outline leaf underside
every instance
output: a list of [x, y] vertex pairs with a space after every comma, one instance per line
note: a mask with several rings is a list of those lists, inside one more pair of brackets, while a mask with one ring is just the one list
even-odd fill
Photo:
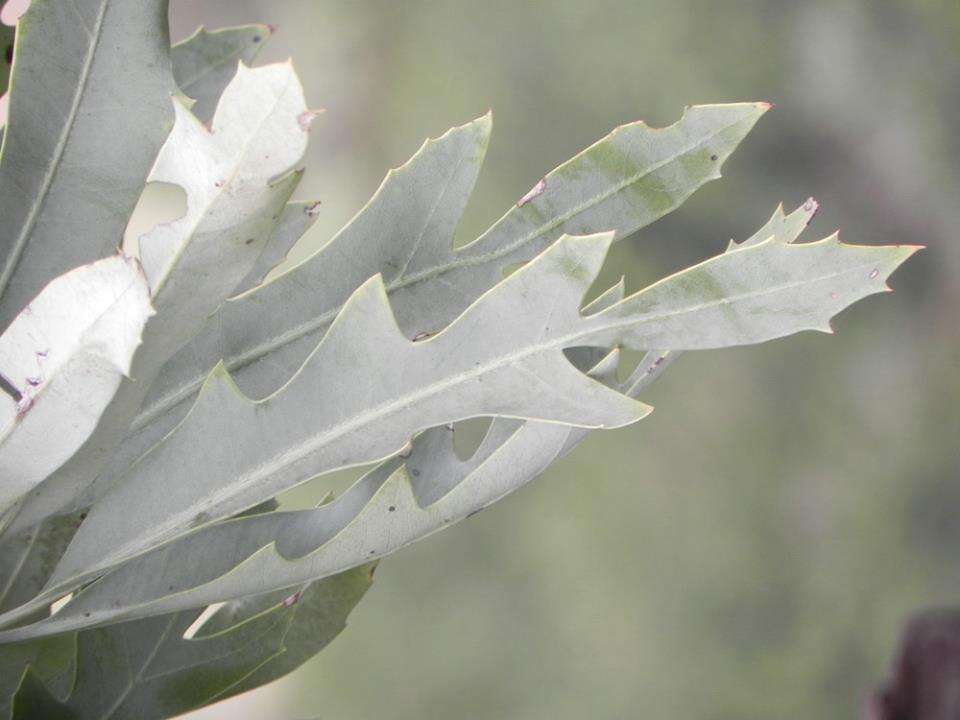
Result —
[[[603, 261], [611, 236], [566, 237], [489, 292], [444, 331], [424, 342], [407, 341], [393, 323], [380, 280], [364, 283], [301, 371], [281, 392], [265, 401], [252, 402], [240, 396], [225, 374], [215, 374], [181, 428], [136, 465], [133, 474], [92, 511], [114, 516], [105, 536], [106, 523], [85, 523], [65, 557], [56, 578], [84, 578], [86, 561], [100, 569], [149, 552], [105, 577], [44, 625], [8, 632], [10, 638], [147, 614], [289, 586], [292, 582], [336, 573], [366, 557], [378, 557], [458, 516], [444, 515], [446, 494], [418, 478], [421, 468], [410, 466], [421, 452], [383, 464], [334, 503], [306, 514], [273, 514], [209, 525], [150, 552], [186, 506], [215, 518], [229, 503], [253, 504], [257, 489], [275, 495], [290, 478], [303, 479], [336, 468], [394, 454], [415, 431], [470, 416], [493, 415], [548, 421], [539, 423], [497, 422], [491, 428], [489, 468], [507, 458], [495, 440], [525, 427], [524, 434], [565, 429], [551, 460], [567, 445], [569, 427], [622, 425], [645, 415], [646, 407], [570, 366], [562, 351], [568, 347], [594, 346], [675, 351], [758, 342], [805, 329], [829, 330], [829, 318], [858, 299], [886, 289], [885, 279], [915, 248], [843, 245], [834, 236], [815, 243], [790, 244], [809, 216], [801, 208], [783, 230], [760, 242], [750, 241], [628, 297], [582, 313], [578, 303]], [[208, 433], [235, 439], [222, 455], [213, 451], [190, 462], [192, 496], [154, 491], [187, 452], [184, 442]], [[395, 388], [396, 395], [367, 409], [348, 405], [351, 394], [345, 392], [335, 411], [326, 411], [331, 424], [323, 427], [325, 412], [314, 388]], [[396, 434], [377, 435], [386, 407], [391, 428], [407, 421]], [[459, 509], [482, 507], [509, 490], [509, 486]], [[174, 596], [144, 580], [152, 576], [173, 582]], [[234, 486], [243, 465], [264, 474]], [[419, 368], [384, 377], [383, 356], [395, 359], [389, 368]], [[83, 547], [102, 549], [100, 555], [76, 562]], [[127, 507], [128, 532], [112, 508]], [[521, 318], [511, 317], [509, 308], [531, 307]], [[370, 423], [340, 428], [357, 417], [367, 417]], [[185, 573], [164, 575], [164, 568], [179, 565]], [[361, 509], [377, 522], [357, 522]], [[275, 454], [282, 438], [291, 450]], [[532, 380], [551, 377], [550, 388]], [[422, 393], [436, 384], [444, 393]], [[256, 445], [271, 431], [270, 445]], [[104, 558], [102, 547], [117, 548]], [[526, 470], [530, 478], [543, 466]], [[420, 437], [436, 438], [438, 430]]]

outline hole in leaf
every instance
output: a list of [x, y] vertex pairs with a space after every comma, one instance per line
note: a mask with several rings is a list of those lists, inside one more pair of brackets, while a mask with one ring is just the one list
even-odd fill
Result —
[[200, 613], [196, 619], [184, 632], [182, 638], [187, 640], [192, 639], [196, 636], [202, 625], [208, 621], [224, 603], [216, 603], [207, 607]]
[[158, 225], [171, 222], [184, 216], [187, 210], [186, 193], [180, 186], [171, 183], [151, 182], [146, 185], [130, 218], [123, 237], [123, 248], [129, 255], [139, 255], [139, 237]]
[[474, 418], [454, 423], [453, 441], [455, 454], [463, 461], [469, 460], [476, 452], [486, 434], [492, 420], [490, 417]]
[[73, 593], [70, 593], [53, 602], [50, 606], [50, 614], [52, 615], [56, 613], [68, 603], [73, 597]]

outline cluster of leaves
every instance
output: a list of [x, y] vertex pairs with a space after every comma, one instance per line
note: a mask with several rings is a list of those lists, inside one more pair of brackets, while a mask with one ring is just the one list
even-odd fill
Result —
[[[664, 130], [627, 124], [551, 172], [475, 242], [454, 248], [453, 234], [479, 173], [492, 125], [488, 115], [426, 142], [406, 164], [388, 174], [375, 195], [348, 224], [306, 261], [264, 281], [313, 222], [316, 204], [291, 202], [313, 118], [291, 64], [248, 67], [270, 29], [253, 25], [197, 35], [170, 48], [164, 0], [36, 0], [17, 27], [8, 124], [0, 157], [0, 329], [0, 371], [10, 391], [0, 401], [0, 713], [13, 717], [166, 717], [258, 686], [298, 667], [335, 637], [370, 583], [375, 560], [476, 512], [533, 479], [594, 429], [624, 426], [650, 413], [638, 397], [683, 351], [756, 343], [808, 329], [829, 330], [829, 318], [855, 301], [886, 289], [886, 278], [915, 248], [851, 246], [836, 239], [795, 244], [817, 207], [811, 200], [787, 216], [780, 208], [756, 234], [726, 252], [627, 297], [622, 282], [582, 305], [612, 243], [668, 214], [711, 179], [769, 106], [765, 103], [695, 106]], [[186, 192], [187, 213], [140, 236], [136, 249], [117, 246], [145, 181], [175, 183]], [[340, 469], [374, 465], [345, 493], [310, 510], [280, 510], [272, 498], [296, 485]], [[451, 424], [472, 417], [494, 417], [478, 449], [466, 460], [454, 453]], [[621, 349], [647, 352], [621, 382]]]

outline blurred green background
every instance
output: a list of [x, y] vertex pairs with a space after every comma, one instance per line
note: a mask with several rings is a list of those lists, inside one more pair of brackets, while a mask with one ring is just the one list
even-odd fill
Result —
[[201, 717], [388, 718], [656, 718], [704, 720], [855, 717], [863, 695], [883, 678], [905, 615], [923, 606], [960, 602], [960, 475], [960, 336], [956, 327], [960, 295], [960, 132], [960, 2], [947, 0], [813, 2], [685, 0], [437, 1], [174, 0], [173, 33], [179, 39], [196, 28], [264, 20], [279, 27], [260, 60], [294, 58], [312, 104], [328, 109], [315, 126], [301, 197], [322, 199], [323, 211], [302, 252], [323, 242], [372, 195], [386, 169], [403, 163], [425, 139], [494, 108], [494, 135], [478, 189], [460, 228], [459, 241], [471, 240], [553, 167], [625, 121], [671, 124], [687, 104], [761, 99], [777, 103], [726, 166], [724, 180], [708, 185], [675, 214], [619, 244], [609, 262], [613, 272], [626, 272], [632, 289], [723, 249], [728, 238], [745, 238], [783, 201], [790, 210], [813, 194], [823, 206], [807, 237], [815, 240], [840, 227], [846, 242], [928, 244], [893, 280], [894, 294], [870, 298], [838, 318], [835, 337], [811, 333], [759, 347], [688, 355], [644, 398], [658, 410], [637, 427], [596, 434], [538, 481], [473, 519], [385, 560], [345, 634], [299, 673]]

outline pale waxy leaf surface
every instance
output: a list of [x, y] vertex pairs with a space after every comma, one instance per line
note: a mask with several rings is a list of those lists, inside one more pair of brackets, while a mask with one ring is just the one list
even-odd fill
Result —
[[170, 51], [174, 78], [181, 92], [195, 101], [190, 110], [202, 122], [207, 123], [212, 119], [219, 97], [237, 72], [238, 61], [250, 66], [272, 33], [267, 25], [252, 24], [208, 31], [203, 27], [198, 28], [194, 34], [173, 46]]
[[[829, 318], [858, 299], [886, 289], [885, 278], [916, 248], [843, 245], [834, 237], [815, 243], [791, 246], [772, 239], [726, 253], [659, 282], [594, 314], [582, 316], [577, 307], [603, 260], [612, 236], [566, 237], [482, 297], [446, 330], [424, 342], [410, 343], [394, 325], [381, 281], [377, 277], [359, 289], [303, 369], [279, 394], [258, 403], [242, 397], [223, 373], [215, 373], [185, 423], [134, 467], [131, 475], [100, 502], [90, 517], [101, 513], [111, 521], [84, 523], [51, 583], [51, 593], [93, 576], [112, 563], [127, 559], [190, 526], [242, 509], [311, 476], [393, 454], [418, 430], [468, 417], [500, 415], [591, 427], [613, 427], [641, 418], [649, 409], [579, 373], [563, 356], [563, 348], [594, 345], [675, 350], [701, 349], [759, 342], [807, 329], [829, 330]], [[85, 622], [82, 594], [50, 623]], [[201, 439], [207, 434], [227, 439], [221, 447], [208, 447]], [[33, 630], [13, 630], [1, 637], [28, 637]], [[330, 506], [341, 510], [349, 503], [345, 495]], [[139, 589], [130, 586], [126, 602], [135, 602]], [[222, 573], [237, 563], [226, 557]], [[193, 482], [170, 482], [181, 474]]]
[[197, 619], [199, 612], [194, 610], [84, 631], [77, 636], [77, 676], [68, 698], [49, 694], [41, 681], [28, 675], [14, 699], [12, 720], [35, 720], [37, 708], [44, 708], [41, 717], [51, 720], [81, 720], [105, 718], [148, 720], [167, 718], [257, 687], [292, 671], [321, 650], [345, 628], [347, 617], [372, 584], [372, 568], [368, 566], [292, 589], [286, 597], [278, 597], [258, 613], [240, 623], [218, 628], [217, 632], [184, 638], [184, 634]]
[[[253, 268], [237, 287], [235, 292], [241, 292], [259, 284], [270, 271], [283, 261], [286, 254], [315, 222], [317, 204], [313, 202], [291, 202], [286, 205]], [[151, 447], [170, 431], [182, 418], [182, 414], [167, 413], [161, 419], [136, 432], [130, 433], [115, 449], [108, 461], [97, 484], [107, 487]]]
[[[209, 31], [201, 27], [190, 37], [172, 47], [171, 52], [174, 77], [182, 92], [196, 101], [189, 109], [201, 122], [208, 123], [212, 117], [217, 103], [223, 91], [236, 74], [239, 61], [249, 66], [274, 32], [268, 25], [252, 24]], [[267, 242], [255, 266], [233, 291], [235, 295], [259, 285], [271, 270], [283, 262], [288, 252], [314, 222], [319, 203], [289, 203]]]
[[[339, 564], [356, 565], [386, 554], [479, 511], [535, 477], [571, 446], [571, 436], [587, 432], [565, 425], [498, 418], [493, 421], [482, 444], [470, 459], [462, 462], [454, 453], [451, 430], [446, 427], [431, 429], [417, 437], [408, 453], [392, 458], [365, 475], [342, 498], [312, 510], [279, 512], [252, 516], [206, 526], [165, 548], [148, 554], [104, 578], [81, 596], [88, 610], [93, 597], [118, 597], [117, 592], [137, 575], [150, 586], [137, 593], [138, 603], [114, 603], [114, 611], [139, 615], [159, 611], [145, 603], [150, 591], [156, 593], [157, 607], [183, 603], [193, 606], [206, 594], [228, 592], [240, 597], [299, 581], [311, 573], [330, 574], [329, 568]], [[616, 381], [618, 351], [613, 350], [592, 369], [590, 375], [612, 386]], [[630, 390], [634, 395], [656, 378], [667, 362], [646, 361], [656, 371], [644, 372], [642, 382], [632, 382]], [[275, 561], [269, 565], [258, 561], [260, 551], [268, 553]], [[249, 557], [259, 572], [247, 572]], [[275, 540], [276, 551], [269, 550]]]
[[[193, 115], [206, 124], [212, 119], [217, 103], [224, 90], [235, 75], [240, 61], [249, 67], [275, 31], [270, 25], [251, 24], [208, 31], [202, 26], [190, 37], [174, 45], [171, 50], [174, 77], [181, 92], [195, 101], [190, 108]], [[254, 266], [234, 290], [234, 294], [239, 294], [260, 284], [268, 273], [284, 261], [288, 252], [314, 222], [319, 203], [289, 203]]]
[[129, 368], [146, 322], [153, 313], [147, 283], [137, 260], [118, 254], [75, 269], [51, 281], [14, 320], [0, 338], [0, 373], [19, 394], [19, 400], [0, 392], [0, 512], [5, 510], [70, 458], [94, 430], [102, 412], [107, 408]]
[[76, 509], [90, 503], [106, 483], [98, 482], [108, 460], [124, 436], [151, 383], [166, 360], [201, 328], [208, 317], [254, 268], [299, 178], [299, 172], [282, 175], [303, 158], [311, 114], [306, 107], [300, 83], [290, 64], [278, 64], [255, 69], [241, 68], [223, 95], [210, 131], [175, 99], [176, 122], [151, 171], [149, 180], [177, 184], [186, 190], [187, 212], [182, 218], [159, 225], [139, 239], [140, 255], [157, 313], [144, 328], [143, 343], [134, 357], [130, 381], [123, 382], [95, 431], [75, 456], [42, 484], [27, 499], [10, 527], [24, 528], [51, 513]]
[[622, 238], [673, 210], [703, 184], [720, 176], [720, 167], [770, 105], [764, 102], [690, 107], [675, 125], [653, 130], [641, 122], [624, 125], [547, 175], [536, 187], [541, 191], [523, 199], [476, 242], [455, 250], [453, 234], [474, 185], [489, 141], [491, 118], [487, 115], [426, 143], [408, 163], [390, 172], [373, 198], [343, 230], [312, 257], [267, 284], [224, 305], [195, 339], [173, 358], [161, 374], [134, 423], [134, 433], [124, 441], [143, 453], [182, 420], [208, 372], [222, 359], [244, 393], [259, 399], [278, 389], [306, 359], [352, 292], [371, 275], [381, 273], [401, 329], [409, 338], [439, 330], [503, 277], [505, 269], [531, 259], [563, 233], [588, 233], [613, 229]]
[[115, 252], [148, 172], [174, 118], [169, 97], [176, 90], [171, 70], [166, 0], [74, 0], [36, 0], [18, 24], [8, 124], [4, 132], [0, 168], [0, 330], [6, 327], [26, 304], [54, 277]]
[[[291, 584], [364, 562], [387, 554], [473, 514], [532, 480], [556, 459], [568, 453], [590, 432], [584, 428], [495, 418], [478, 450], [465, 462], [453, 452], [450, 428], [433, 428], [418, 436], [409, 452], [389, 460], [363, 477], [335, 506], [255, 518], [238, 518], [203, 528], [108, 575], [83, 600], [91, 603], [95, 594], [101, 607], [129, 596], [126, 584], [145, 577], [155, 578], [152, 589], [141, 594], [141, 603], [160, 602], [155, 607], [139, 607], [136, 612], [160, 612], [172, 587], [180, 594], [174, 602], [188, 606]], [[740, 246], [731, 242], [731, 248], [754, 245], [768, 238], [780, 243], [793, 243], [815, 214], [817, 203], [811, 199], [787, 217], [780, 205], [767, 223]], [[619, 389], [635, 398], [682, 354], [675, 351], [651, 351]], [[576, 348], [567, 355], [576, 357], [575, 364], [583, 370], [595, 364], [590, 374], [610, 386], [616, 386], [617, 351], [605, 356], [599, 348]], [[622, 281], [584, 308], [585, 315], [599, 312], [624, 299]], [[249, 564], [244, 562], [260, 553], [266, 553]], [[193, 592], [185, 592], [197, 585], [205, 585]], [[275, 553], [267, 549], [276, 540]]]
[[[164, 367], [133, 424], [133, 431], [124, 441], [124, 452], [133, 461], [168, 433], [185, 415], [204, 378], [222, 357], [235, 358], [264, 347], [264, 359], [236, 370], [235, 380], [252, 397], [263, 397], [278, 387], [295, 373], [353, 291], [379, 271], [395, 274], [404, 265], [414, 244], [446, 248], [452, 244], [454, 231], [475, 184], [489, 139], [490, 117], [485, 116], [463, 126], [454, 128], [438, 139], [428, 140], [406, 164], [389, 172], [377, 192], [362, 210], [309, 260], [254, 291], [232, 299], [212, 317], [199, 334]], [[306, 205], [303, 217], [309, 218], [317, 211], [313, 205]], [[316, 331], [300, 331], [303, 324], [316, 325]]]

